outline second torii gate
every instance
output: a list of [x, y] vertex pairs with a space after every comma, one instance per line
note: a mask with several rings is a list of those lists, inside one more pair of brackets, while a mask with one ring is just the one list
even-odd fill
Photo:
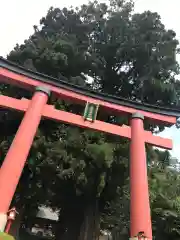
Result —
[[[7, 214], [13, 197], [37, 130], [42, 117], [78, 126], [121, 136], [131, 140], [130, 155], [130, 195], [131, 199], [130, 210], [130, 238], [136, 237], [139, 233], [143, 233], [147, 238], [152, 240], [152, 231], [149, 198], [145, 143], [168, 149], [172, 149], [172, 141], [158, 136], [153, 136], [150, 131], [145, 131], [143, 126], [144, 118], [164, 123], [170, 126], [176, 123], [176, 119], [180, 116], [180, 111], [175, 109], [167, 109], [148, 105], [144, 105], [131, 101], [101, 94], [69, 84], [39, 73], [35, 73], [18, 66], [4, 59], [0, 59], [0, 81], [18, 86], [35, 92], [31, 100], [25, 99], [17, 99], [6, 96], [0, 96], [0, 108], [12, 109], [24, 112], [24, 116], [12, 143], [0, 169], [0, 231], [4, 231], [7, 220]], [[80, 104], [85, 104], [85, 110], [83, 116], [55, 109], [54, 106], [47, 104], [50, 93], [62, 99], [75, 101]], [[131, 122], [130, 126], [120, 126], [100, 121], [96, 119], [98, 108], [108, 111], [113, 111], [119, 114], [125, 114], [131, 116]]]

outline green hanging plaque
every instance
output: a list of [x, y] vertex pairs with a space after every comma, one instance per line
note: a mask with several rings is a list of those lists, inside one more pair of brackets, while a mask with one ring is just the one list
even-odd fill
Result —
[[87, 102], [86, 105], [84, 112], [84, 120], [87, 120], [92, 122], [95, 121], [97, 116], [99, 105]]

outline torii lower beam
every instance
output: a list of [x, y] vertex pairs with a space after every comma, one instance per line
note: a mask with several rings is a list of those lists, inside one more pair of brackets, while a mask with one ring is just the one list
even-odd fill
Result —
[[[42, 113], [42, 117], [57, 121], [74, 125], [83, 128], [88, 128], [94, 130], [112, 134], [131, 139], [131, 129], [130, 127], [125, 125], [121, 126], [116, 125], [97, 120], [93, 122], [85, 121], [82, 117], [82, 116], [64, 111], [55, 109], [54, 106], [46, 104], [43, 109]], [[21, 100], [6, 96], [1, 95], [0, 98], [0, 107], [2, 108], [6, 108], [23, 112], [26, 112], [31, 101], [27, 99], [23, 98]], [[144, 141], [149, 144], [154, 146], [159, 147], [166, 149], [172, 149], [172, 140], [153, 135], [150, 131], [143, 131]]]

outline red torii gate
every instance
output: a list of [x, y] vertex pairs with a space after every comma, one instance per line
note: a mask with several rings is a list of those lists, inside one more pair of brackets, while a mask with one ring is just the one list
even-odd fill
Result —
[[[7, 214], [20, 177], [37, 130], [42, 117], [74, 125], [117, 135], [131, 139], [130, 156], [130, 194], [131, 198], [130, 211], [130, 237], [136, 239], [139, 233], [143, 233], [147, 238], [152, 240], [152, 233], [151, 218], [149, 200], [148, 183], [145, 144], [146, 143], [167, 149], [172, 149], [172, 141], [158, 136], [153, 136], [150, 131], [145, 131], [143, 125], [144, 118], [158, 122], [162, 122], [168, 126], [175, 124], [177, 119], [180, 115], [180, 110], [163, 108], [146, 104], [142, 104], [124, 99], [97, 93], [53, 78], [39, 73], [32, 72], [2, 58], [0, 58], [0, 82], [12, 84], [35, 92], [31, 100], [25, 99], [17, 99], [6, 96], [0, 96], [0, 108], [14, 109], [25, 113], [16, 135], [4, 160], [0, 170], [0, 231], [4, 231], [7, 220]], [[79, 115], [55, 109], [54, 106], [46, 104], [50, 93], [64, 100], [70, 100], [77, 103], [86, 105], [84, 117]], [[106, 111], [111, 111], [121, 114], [131, 115], [131, 126], [120, 126], [96, 120], [96, 116], [98, 107]]]

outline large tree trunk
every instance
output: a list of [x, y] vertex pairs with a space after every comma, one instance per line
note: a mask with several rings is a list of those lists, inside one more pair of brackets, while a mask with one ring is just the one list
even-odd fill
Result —
[[[64, 235], [62, 239], [63, 240], [78, 240], [79, 236], [81, 223], [78, 219], [72, 218], [69, 223], [69, 225], [67, 231]], [[71, 221], [72, 220], [74, 221]]]
[[74, 205], [73, 208], [71, 207], [62, 211], [61, 212], [60, 220], [57, 226], [56, 236], [56, 240], [98, 240], [99, 236], [100, 229], [99, 226], [99, 213], [98, 206], [97, 202], [93, 203], [92, 203], [85, 206], [82, 204]]
[[55, 239], [58, 240], [62, 239], [62, 238], [66, 231], [66, 227], [67, 227], [65, 223], [65, 220], [66, 212], [63, 208], [60, 213], [59, 220], [57, 224], [55, 225], [55, 229], [54, 231], [55, 235]]
[[67, 209], [62, 210], [60, 214], [60, 220], [57, 226], [56, 236], [56, 240], [78, 240], [80, 229], [83, 219], [83, 207], [74, 205], [72, 208], [71, 206]]
[[97, 240], [99, 237], [100, 228], [99, 227], [99, 215], [98, 202], [93, 203], [95, 204], [90, 204], [85, 208], [84, 215], [84, 220], [82, 224], [81, 229], [80, 235], [78, 240]]

